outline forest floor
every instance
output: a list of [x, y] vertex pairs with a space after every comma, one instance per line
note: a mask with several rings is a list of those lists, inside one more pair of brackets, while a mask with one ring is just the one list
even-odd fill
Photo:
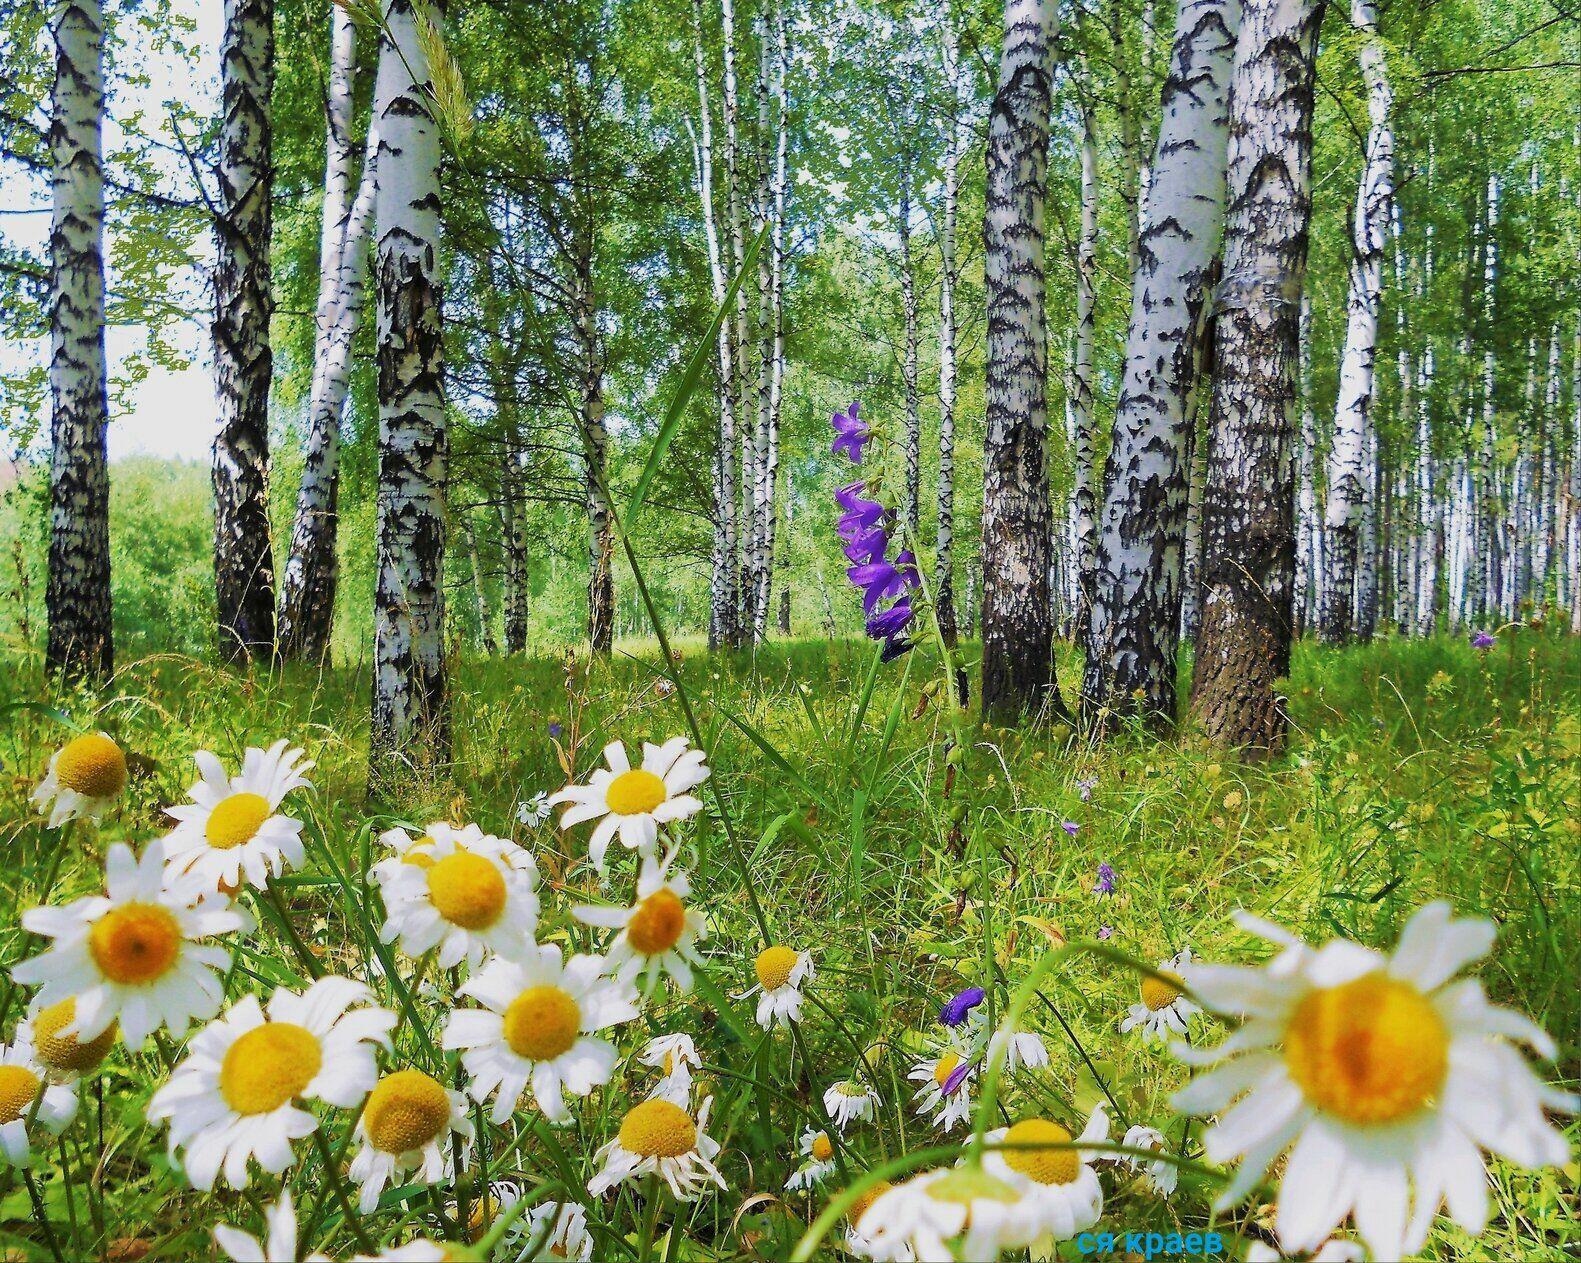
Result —
[[[1230, 913], [1243, 907], [1317, 941], [1339, 934], [1387, 948], [1412, 910], [1437, 896], [1498, 923], [1498, 944], [1481, 974], [1492, 997], [1534, 1017], [1562, 1046], [1549, 1078], [1575, 1086], [1581, 992], [1581, 639], [1525, 629], [1478, 653], [1461, 640], [1395, 641], [1342, 651], [1299, 646], [1289, 688], [1295, 736], [1287, 758], [1245, 765], [1184, 735], [1159, 743], [1133, 733], [1095, 749], [1058, 730], [975, 728], [951, 800], [943, 796], [949, 723], [924, 652], [881, 668], [868, 687], [873, 651], [865, 643], [773, 642], [753, 658], [715, 657], [683, 642], [682, 683], [694, 703], [712, 765], [710, 810], [684, 826], [682, 857], [711, 922], [698, 989], [651, 1008], [617, 1040], [624, 1055], [657, 1031], [691, 1031], [702, 1053], [728, 1188], [688, 1208], [681, 1258], [786, 1257], [841, 1180], [813, 1196], [783, 1191], [812, 1102], [866, 1055], [884, 1089], [879, 1125], [851, 1130], [848, 1158], [866, 1168], [941, 1140], [911, 1108], [911, 1064], [937, 1045], [939, 1005], [963, 986], [989, 985], [998, 1007], [1052, 943], [1099, 940], [1152, 966], [1188, 946], [1199, 959], [1252, 962], [1268, 950], [1235, 927]], [[198, 748], [237, 765], [245, 747], [289, 738], [316, 760], [312, 791], [295, 794], [285, 809], [307, 820], [308, 865], [281, 882], [301, 936], [329, 970], [369, 978], [371, 946], [363, 883], [379, 832], [394, 821], [471, 820], [530, 849], [543, 875], [541, 936], [586, 945], [567, 911], [599, 894], [583, 856], [587, 830], [518, 823], [518, 806], [565, 783], [560, 749], [583, 781], [608, 740], [658, 742], [687, 730], [678, 698], [660, 682], [651, 645], [602, 662], [502, 659], [457, 663], [454, 784], [410, 786], [404, 802], [375, 814], [363, 803], [368, 679], [353, 669], [243, 677], [185, 657], [129, 662], [100, 693], [48, 693], [30, 661], [0, 670], [0, 962], [27, 956], [16, 914], [33, 905], [60, 836], [70, 848], [51, 903], [98, 890], [107, 845], [161, 836], [164, 805], [185, 800]], [[237, 1194], [185, 1190], [142, 1109], [166, 1073], [150, 1044], [141, 1054], [113, 1053], [60, 1152], [40, 1156], [41, 1192], [64, 1257], [101, 1257], [109, 1239], [141, 1238], [162, 1258], [204, 1257], [211, 1223], [261, 1224]], [[1003, 1104], [1077, 1124], [1106, 1095], [1128, 1122], [1151, 1124], [1200, 1161], [1190, 1130], [1165, 1104], [1188, 1074], [1166, 1051], [1117, 1030], [1138, 993], [1138, 976], [1112, 957], [1086, 952], [1064, 957], [1029, 1015], [1053, 1056], [1046, 1073], [1019, 1077]], [[1574, 1247], [1578, 1170], [1494, 1167], [1495, 1221], [1479, 1239], [1436, 1228], [1428, 1258], [1542, 1259]], [[48, 833], [27, 801], [52, 752], [74, 730], [108, 729], [136, 757], [126, 799], [100, 826]], [[1168, 1201], [1130, 1174], [1106, 1173], [1103, 1230], [1222, 1230], [1231, 1258], [1269, 1225], [1257, 1199], [1213, 1221], [1211, 1180], [1188, 1170]], [[744, 1000], [759, 946], [748, 882], [777, 942], [814, 953], [803, 1052], [782, 1033], [764, 1036]], [[581, 1105], [566, 1151], [581, 1180], [652, 1073], [633, 1059]], [[299, 966], [267, 923], [237, 948], [232, 990], [300, 980]], [[0, 1245], [49, 1258], [22, 1184], [0, 1171]], [[351, 1254], [346, 1227], [302, 1143], [297, 1200], [323, 1212], [312, 1248]], [[561, 1167], [531, 1136], [488, 1174], [535, 1187]], [[368, 1228], [387, 1241], [424, 1223], [426, 1200], [380, 1210]], [[436, 1033], [445, 1004], [422, 998], [420, 1018]], [[1099, 863], [1113, 866], [1113, 894], [1095, 893]], [[965, 837], [951, 841], [955, 802], [967, 804]], [[1218, 1038], [1223, 1027], [1199, 1017], [1192, 1038]], [[615, 846], [617, 890], [630, 881], [630, 864]], [[421, 1058], [408, 1026], [396, 1048]], [[735, 845], [719, 825], [722, 806], [739, 836]]]

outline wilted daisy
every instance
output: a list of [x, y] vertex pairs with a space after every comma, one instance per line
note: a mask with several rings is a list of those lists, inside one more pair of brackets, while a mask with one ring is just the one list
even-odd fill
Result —
[[251, 746], [245, 751], [241, 772], [230, 777], [217, 757], [206, 750], [194, 754], [200, 777], [188, 792], [192, 802], [165, 809], [178, 822], [165, 841], [167, 863], [202, 888], [234, 891], [243, 884], [259, 889], [286, 869], [299, 867], [305, 860], [300, 820], [276, 813], [286, 794], [310, 784], [304, 774], [315, 765], [302, 759], [303, 751], [281, 740], [265, 751]]
[[1021, 1197], [1021, 1207], [1031, 1226], [1029, 1241], [1046, 1237], [1056, 1241], [1066, 1240], [1095, 1225], [1102, 1209], [1102, 1190], [1089, 1161], [1094, 1155], [1076, 1146], [1105, 1142], [1108, 1134], [1108, 1120], [1102, 1104], [1095, 1108], [1080, 1136], [1073, 1140], [1070, 1131], [1056, 1122], [1034, 1117], [987, 1133], [986, 1141], [1011, 1146], [986, 1152], [983, 1161], [985, 1170], [1013, 1186]]
[[517, 819], [520, 823], [534, 828], [547, 820], [553, 810], [547, 792], [540, 791], [527, 800], [519, 803], [517, 810]]
[[1567, 1162], [1567, 1143], [1543, 1110], [1575, 1111], [1577, 1098], [1550, 1088], [1532, 1071], [1516, 1042], [1552, 1059], [1556, 1046], [1536, 1024], [1513, 1010], [1491, 1005], [1477, 979], [1453, 980], [1458, 971], [1488, 953], [1496, 932], [1487, 919], [1454, 919], [1449, 904], [1434, 901], [1409, 919], [1392, 956], [1338, 938], [1315, 950], [1278, 926], [1241, 914], [1241, 927], [1281, 947], [1263, 968], [1199, 966], [1191, 984], [1212, 1011], [1242, 1019], [1243, 1025], [1215, 1050], [1178, 1047], [1176, 1053], [1196, 1064], [1217, 1066], [1177, 1093], [1174, 1104], [1185, 1113], [1221, 1115], [1203, 1138], [1209, 1161], [1242, 1163], [1218, 1204], [1227, 1206], [1246, 1194], [1279, 1155], [1289, 1149], [1278, 1198], [1276, 1228], [1286, 1251], [1315, 1250], [1348, 1215], [1375, 1258], [1398, 1258], [1419, 1252], [1442, 1201], [1455, 1222], [1475, 1236], [1486, 1225], [1488, 1206], [1484, 1148], [1526, 1168]]
[[696, 1118], [672, 1102], [655, 1098], [640, 1103], [625, 1114], [616, 1138], [603, 1146], [594, 1157], [603, 1167], [587, 1182], [590, 1195], [597, 1197], [622, 1183], [657, 1174], [679, 1200], [690, 1200], [698, 1195], [709, 1181], [724, 1189], [727, 1183], [713, 1162], [721, 1147], [705, 1131], [713, 1098], [704, 1099]]
[[970, 1118], [972, 1108], [969, 1083], [973, 1066], [953, 1050], [945, 1050], [933, 1059], [924, 1060], [915, 1064], [907, 1078], [925, 1085], [914, 1095], [914, 1103], [919, 1113], [932, 1118], [933, 1122], [946, 1132]]
[[605, 978], [602, 957], [576, 954], [564, 963], [558, 945], [535, 945], [518, 961], [494, 957], [457, 992], [479, 1000], [485, 1009], [455, 1009], [447, 1019], [442, 1040], [445, 1050], [464, 1050], [461, 1060], [469, 1076], [468, 1093], [481, 1104], [495, 1096], [491, 1119], [498, 1125], [508, 1120], [529, 1084], [541, 1112], [553, 1122], [569, 1118], [563, 1093], [581, 1097], [609, 1080], [619, 1055], [613, 1045], [593, 1033], [637, 1017], [638, 1010], [628, 984]]
[[837, 1166], [833, 1159], [833, 1145], [827, 1132], [809, 1128], [802, 1133], [799, 1147], [802, 1161], [786, 1182], [785, 1187], [788, 1191], [810, 1191], [819, 1185], [835, 1171]]
[[59, 1135], [76, 1115], [78, 1103], [75, 1085], [48, 1082], [45, 1068], [37, 1060], [31, 1047], [21, 1038], [9, 1045], [0, 1044], [0, 1166], [30, 1166], [32, 1158], [29, 1130], [30, 1120], [50, 1136]]
[[447, 1177], [448, 1147], [452, 1135], [468, 1141], [474, 1135], [464, 1096], [417, 1069], [404, 1069], [382, 1076], [369, 1094], [354, 1132], [361, 1143], [349, 1171], [351, 1179], [360, 1186], [360, 1211], [366, 1215], [377, 1207], [382, 1190], [398, 1176], [409, 1181], [414, 1171], [419, 1183], [432, 1186]]
[[[212, 1231], [216, 1243], [234, 1263], [298, 1263], [297, 1221], [289, 1188], [282, 1188], [279, 1202], [265, 1210], [266, 1235], [262, 1241], [245, 1231], [226, 1225], [216, 1225]], [[316, 1252], [306, 1256], [305, 1263], [329, 1263], [325, 1255]]]
[[799, 952], [789, 947], [776, 945], [766, 948], [757, 955], [754, 966], [759, 983], [738, 998], [745, 999], [755, 994], [760, 995], [756, 1015], [757, 1024], [767, 1030], [778, 1024], [786, 1025], [800, 1020], [802, 999], [801, 986], [803, 981], [814, 976], [814, 968], [810, 952]]
[[705, 934], [706, 918], [702, 912], [685, 905], [692, 888], [686, 874], [650, 857], [643, 861], [635, 903], [628, 907], [579, 906], [572, 911], [576, 919], [593, 926], [620, 931], [607, 950], [607, 965], [612, 974], [628, 984], [640, 978], [643, 992], [649, 995], [667, 972], [684, 992], [693, 986], [692, 966], [700, 963], [693, 944]]
[[638, 1059], [642, 1064], [660, 1069], [662, 1077], [650, 1092], [648, 1097], [668, 1100], [684, 1108], [690, 1108], [693, 1069], [702, 1063], [691, 1036], [684, 1033], [673, 1033], [651, 1039]]
[[191, 1040], [188, 1054], [148, 1104], [150, 1121], [169, 1121], [171, 1150], [184, 1149], [183, 1169], [194, 1187], [209, 1191], [222, 1170], [230, 1187], [247, 1188], [249, 1157], [268, 1173], [279, 1175], [293, 1162], [292, 1142], [313, 1133], [318, 1121], [296, 1102], [314, 1100], [346, 1110], [359, 1105], [377, 1081], [375, 1047], [387, 1047], [397, 1016], [387, 1009], [367, 1005], [373, 996], [366, 986], [343, 977], [318, 978], [300, 995], [282, 987], [275, 990], [265, 1010], [254, 995], [246, 995]]
[[593, 1257], [594, 1241], [587, 1228], [585, 1208], [580, 1204], [549, 1201], [534, 1207], [508, 1229], [498, 1255], [522, 1263], [558, 1263], [562, 1260], [577, 1260], [585, 1263]]
[[513, 957], [531, 950], [539, 913], [537, 865], [529, 853], [515, 844], [484, 832], [474, 823], [458, 829], [436, 823], [401, 853], [397, 862], [382, 861], [375, 869], [388, 915], [379, 937], [386, 944], [398, 941], [402, 951], [414, 959], [437, 947], [439, 968], [450, 969], [463, 961], [476, 970], [487, 950]]
[[703, 751], [690, 749], [687, 737], [674, 737], [659, 747], [644, 741], [642, 767], [632, 768], [622, 741], [609, 742], [603, 753], [609, 768], [595, 769], [587, 785], [572, 785], [549, 797], [550, 805], [570, 804], [559, 823], [564, 830], [586, 821], [599, 820], [588, 842], [588, 860], [602, 874], [608, 843], [618, 834], [622, 845], [647, 857], [655, 852], [659, 827], [689, 817], [702, 809], [702, 802], [689, 792], [709, 777]]
[[43, 1010], [72, 999], [75, 1019], [57, 1032], [89, 1044], [118, 1021], [127, 1047], [135, 1050], [161, 1025], [179, 1037], [195, 1019], [207, 1019], [219, 1010], [229, 952], [199, 940], [251, 926], [251, 918], [218, 895], [193, 903], [193, 891], [168, 887], [163, 843], [154, 841], [138, 860], [124, 843], [111, 846], [106, 863], [106, 895], [83, 898], [63, 907], [37, 907], [22, 914], [22, 928], [55, 941], [46, 951], [13, 967], [12, 976], [21, 985], [40, 985], [35, 1004]]
[[1143, 975], [1140, 984], [1140, 1002], [1131, 1005], [1120, 1026], [1121, 1033], [1140, 1028], [1144, 1041], [1166, 1041], [1170, 1035], [1186, 1034], [1190, 1018], [1201, 1008], [1185, 995], [1185, 988], [1190, 982], [1192, 955], [1188, 948], [1158, 965], [1157, 975]]
[[75, 737], [52, 754], [43, 779], [32, 793], [31, 800], [40, 812], [48, 816], [48, 827], [55, 828], [74, 818], [99, 820], [124, 790], [128, 777], [127, 761], [121, 747], [107, 733], [99, 732]]
[[[1173, 1194], [1178, 1182], [1178, 1169], [1174, 1164], [1162, 1159], [1147, 1159], [1132, 1155], [1118, 1155], [1117, 1160], [1131, 1169], [1142, 1173], [1153, 1190], [1165, 1198]], [[1125, 1133], [1122, 1143], [1127, 1148], [1161, 1151], [1166, 1147], [1165, 1137], [1157, 1129], [1133, 1124]]]
[[75, 1026], [76, 1002], [73, 996], [45, 1007], [36, 1006], [31, 1014], [18, 1028], [18, 1041], [32, 1047], [35, 1058], [52, 1082], [64, 1083], [73, 1081], [101, 1064], [113, 1046], [118, 1035], [118, 1025], [113, 1021], [94, 1038], [84, 1040], [65, 1032]]
[[958, 1258], [980, 1261], [996, 1259], [1003, 1251], [1025, 1247], [1035, 1238], [1034, 1219], [1023, 1206], [1023, 1197], [1016, 1187], [980, 1166], [965, 1166], [923, 1173], [882, 1193], [860, 1217], [858, 1228], [870, 1258], [885, 1260], [904, 1258], [946, 1261]]
[[871, 1121], [875, 1118], [880, 1099], [879, 1094], [873, 1089], [855, 1080], [845, 1080], [833, 1085], [825, 1091], [823, 1100], [827, 1112], [842, 1132], [852, 1121]]

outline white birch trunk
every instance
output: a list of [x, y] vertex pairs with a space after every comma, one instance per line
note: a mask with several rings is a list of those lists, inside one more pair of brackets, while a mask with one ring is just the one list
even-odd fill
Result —
[[355, 27], [346, 11], [333, 6], [331, 58], [327, 100], [326, 159], [321, 234], [320, 284], [315, 319], [314, 362], [304, 445], [303, 471], [296, 503], [291, 542], [280, 585], [277, 637], [281, 658], [320, 660], [329, 652], [337, 578], [336, 536], [337, 532], [340, 433], [350, 379], [352, 346], [360, 320], [366, 281], [366, 255], [375, 204], [377, 135], [371, 135], [360, 183], [352, 196]]
[[[921, 417], [918, 375], [919, 344], [919, 317], [912, 240], [912, 159], [909, 151], [910, 137], [900, 135], [897, 139], [901, 149], [899, 202], [896, 222], [899, 245], [903, 324], [902, 379], [905, 403], [904, 459], [905, 474], [902, 520], [908, 543], [917, 542], [920, 528], [921, 472]], [[902, 115], [902, 128], [911, 126], [909, 115]]]
[[1052, 0], [1006, 0], [997, 92], [991, 109], [986, 159], [985, 272], [988, 312], [982, 551], [984, 577], [982, 695], [984, 714], [1009, 717], [1021, 714], [1065, 713], [1053, 672], [1050, 587], [1051, 515], [1047, 458], [1047, 342], [1044, 257], [1044, 207], [1058, 9]]
[[53, 10], [51, 25], [55, 54], [48, 139], [52, 177], [49, 296], [51, 424], [50, 523], [46, 601], [48, 621], [46, 665], [68, 677], [107, 676], [114, 669], [109, 538], [109, 483], [106, 448], [108, 410], [104, 337], [103, 46], [103, 19], [99, 0], [66, 0]]
[[212, 451], [216, 604], [220, 652], [235, 661], [270, 657], [274, 649], [274, 581], [268, 508], [268, 401], [273, 364], [269, 325], [272, 308], [270, 254], [273, 171], [271, 148], [271, 97], [274, 74], [273, 0], [224, 0], [225, 21], [220, 49], [222, 122], [218, 165], [219, 213], [215, 218], [214, 312], [212, 332], [218, 423]]
[[1241, 11], [1239, 0], [1181, 0], [1169, 69], [1162, 88], [1161, 118], [1146, 225], [1141, 236], [1139, 269], [1132, 287], [1130, 324], [1099, 527], [1092, 619], [1096, 632], [1084, 675], [1083, 702], [1091, 716], [1137, 708], [1167, 723], [1174, 716], [1186, 507], [1191, 408], [1224, 220], [1231, 66]]
[[380, 426], [370, 783], [377, 789], [390, 788], [412, 770], [434, 769], [449, 759], [450, 733], [444, 641], [447, 457], [440, 251], [440, 136], [427, 57], [418, 26], [433, 9], [418, 10], [412, 0], [386, 0], [372, 123], [378, 136], [375, 287]]
[[959, 631], [954, 592], [955, 415], [957, 392], [957, 333], [954, 295], [957, 278], [956, 242], [959, 206], [959, 162], [964, 143], [964, 109], [956, 36], [947, 18], [941, 22], [941, 51], [944, 80], [949, 108], [945, 126], [942, 180], [939, 365], [940, 369], [940, 442], [935, 571], [935, 611], [945, 643], [954, 646]]
[[1312, 321], [1310, 295], [1303, 293], [1300, 320], [1300, 347], [1301, 417], [1297, 456], [1297, 530], [1295, 615], [1296, 619], [1295, 635], [1299, 637], [1312, 623], [1316, 607], [1315, 592], [1321, 570], [1317, 554], [1318, 545], [1315, 476], [1317, 433], [1316, 415], [1313, 406], [1311, 325]]
[[1092, 628], [1094, 576], [1097, 557], [1094, 485], [1094, 427], [1093, 368], [1096, 333], [1097, 242], [1099, 199], [1098, 172], [1098, 147], [1091, 108], [1084, 104], [1081, 114], [1081, 188], [1080, 221], [1076, 260], [1076, 318], [1069, 390], [1071, 416], [1073, 473], [1071, 564], [1075, 580], [1074, 625], [1087, 653], [1097, 641]]
[[486, 656], [492, 657], [498, 654], [498, 643], [494, 634], [472, 514], [468, 512], [461, 515], [467, 544], [471, 583], [478, 626], [479, 645]]
[[1498, 573], [1494, 557], [1498, 500], [1495, 478], [1496, 440], [1496, 362], [1492, 334], [1498, 266], [1497, 230], [1499, 219], [1500, 180], [1496, 173], [1489, 176], [1483, 238], [1484, 262], [1481, 341], [1483, 346], [1481, 449], [1477, 472], [1479, 491], [1476, 500], [1473, 544], [1477, 569], [1476, 585], [1471, 617], [1480, 620], [1496, 613], [1498, 608], [1495, 589]]
[[1321, 579], [1320, 636], [1327, 643], [1342, 643], [1353, 634], [1352, 609], [1367, 602], [1358, 589], [1358, 537], [1375, 474], [1365, 465], [1372, 438], [1376, 351], [1385, 248], [1392, 221], [1393, 169], [1392, 98], [1373, 0], [1351, 0], [1351, 22], [1362, 38], [1360, 58], [1368, 95], [1369, 128], [1362, 174], [1355, 204], [1347, 306], [1347, 328], [1329, 460], [1325, 514], [1325, 563]]
[[[738, 421], [740, 449], [741, 549], [743, 554], [734, 586], [738, 603], [732, 621], [733, 644], [740, 646], [751, 633], [752, 573], [751, 540], [754, 530], [752, 491], [756, 481], [754, 413], [748, 398], [748, 312], [746, 284], [737, 288], [731, 331], [731, 349], [734, 362], [735, 411]], [[740, 272], [744, 261], [742, 164], [734, 0], [721, 0], [723, 51], [723, 84], [727, 179], [727, 219], [732, 276]]]

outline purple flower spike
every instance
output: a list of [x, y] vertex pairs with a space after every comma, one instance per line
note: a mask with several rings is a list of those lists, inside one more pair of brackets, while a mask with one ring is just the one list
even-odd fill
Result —
[[887, 551], [888, 541], [887, 533], [881, 526], [858, 534], [847, 543], [844, 548], [845, 555], [852, 563], [860, 565], [882, 559]]
[[888, 609], [873, 615], [867, 621], [866, 629], [869, 636], [875, 638], [893, 639], [903, 632], [913, 619], [914, 612], [909, 603], [909, 598], [903, 596]]
[[941, 1089], [943, 1095], [948, 1096], [954, 1093], [971, 1073], [975, 1067], [973, 1063], [962, 1062], [946, 1079]]
[[1090, 801], [1094, 789], [1099, 782], [1095, 777], [1078, 780], [1077, 785], [1080, 799], [1083, 803]]
[[939, 1020], [945, 1025], [953, 1028], [961, 1025], [967, 1018], [972, 1009], [984, 1002], [986, 993], [983, 988], [974, 986], [964, 989], [951, 998], [940, 1011]]
[[1097, 879], [1093, 890], [1094, 894], [1102, 896], [1112, 895], [1115, 891], [1117, 886], [1117, 875], [1113, 867], [1107, 862], [1100, 862], [1097, 871]]
[[1497, 643], [1494, 635], [1484, 630], [1478, 630], [1471, 640], [1471, 647], [1481, 651], [1489, 650]]
[[836, 493], [836, 502], [845, 511], [840, 518], [837, 527], [840, 537], [848, 542], [880, 525], [884, 518], [884, 508], [880, 503], [867, 499], [861, 494], [865, 487], [865, 482], [857, 481], [840, 488]]
[[1062, 822], [1062, 829], [1072, 838], [1076, 837], [1079, 831], [1079, 825], [1072, 821], [1067, 821]]
[[862, 447], [871, 436], [870, 428], [857, 417], [859, 403], [853, 402], [847, 411], [835, 413], [831, 419], [836, 435], [831, 451], [835, 454], [845, 451], [853, 464], [860, 464], [862, 459]]

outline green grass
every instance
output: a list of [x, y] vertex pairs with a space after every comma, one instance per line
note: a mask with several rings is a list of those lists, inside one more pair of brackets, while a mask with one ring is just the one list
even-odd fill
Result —
[[[1438, 895], [1499, 923], [1499, 943], [1482, 973], [1492, 997], [1535, 1016], [1562, 1044], [1556, 1080], [1578, 1079], [1581, 640], [1526, 630], [1482, 656], [1459, 641], [1385, 642], [1346, 652], [1299, 647], [1289, 689], [1296, 737], [1287, 758], [1244, 765], [1184, 734], [1162, 744], [1133, 733], [1094, 749], [1062, 732], [970, 728], [952, 796], [944, 796], [951, 718], [932, 684], [938, 664], [922, 654], [884, 668], [857, 723], [872, 654], [864, 643], [775, 642], [752, 659], [713, 657], [685, 642], [682, 672], [710, 752], [717, 803], [682, 833], [696, 893], [710, 913], [708, 985], [650, 1008], [621, 1040], [623, 1053], [658, 1031], [690, 1030], [714, 1071], [713, 1131], [731, 1187], [659, 1222], [676, 1258], [785, 1257], [839, 1182], [812, 1199], [782, 1192], [816, 1096], [866, 1054], [885, 1088], [883, 1127], [854, 1129], [847, 1160], [860, 1170], [939, 1141], [910, 1110], [909, 1062], [934, 1034], [940, 1001], [971, 982], [991, 987], [998, 1010], [1052, 942], [1090, 940], [1111, 926], [1110, 947], [1151, 964], [1187, 945], [1202, 959], [1253, 961], [1265, 950], [1230, 923], [1242, 906], [1318, 940], [1337, 934], [1387, 947], [1413, 909]], [[43, 829], [26, 801], [52, 750], [75, 729], [107, 728], [140, 758], [123, 807], [97, 831], [74, 827], [54, 903], [95, 890], [107, 843], [159, 836], [164, 805], [184, 799], [198, 747], [236, 763], [245, 747], [289, 736], [318, 760], [314, 791], [290, 804], [308, 823], [310, 865], [283, 884], [298, 927], [328, 970], [361, 975], [370, 954], [364, 872], [376, 833], [392, 820], [469, 819], [531, 848], [544, 875], [542, 937], [591, 946], [567, 912], [597, 890], [580, 858], [587, 831], [517, 825], [514, 804], [590, 770], [606, 740], [655, 740], [686, 731], [678, 703], [659, 689], [655, 646], [636, 643], [607, 662], [517, 659], [457, 663], [453, 780], [406, 785], [401, 801], [371, 810], [363, 796], [368, 678], [353, 669], [242, 678], [198, 660], [163, 655], [131, 663], [97, 694], [51, 692], [32, 659], [10, 660], [0, 680], [0, 961], [27, 955], [17, 924], [60, 840]], [[52, 1228], [67, 1258], [99, 1258], [109, 1238], [138, 1236], [161, 1258], [204, 1257], [215, 1220], [259, 1227], [242, 1198], [185, 1190], [142, 1108], [165, 1074], [150, 1045], [145, 1056], [114, 1052], [66, 1140], [70, 1180], [55, 1153], [38, 1170]], [[1086, 952], [1062, 959], [1029, 1012], [1054, 1053], [1050, 1073], [1014, 1082], [1003, 1106], [1078, 1123], [1106, 1088], [1127, 1114], [1197, 1148], [1164, 1104], [1186, 1070], [1116, 1029], [1138, 987], [1134, 971]], [[1575, 1246], [1576, 1169], [1523, 1173], [1495, 1166], [1496, 1219], [1481, 1239], [1436, 1231], [1427, 1254], [1444, 1259], [1551, 1258]], [[741, 1002], [760, 943], [748, 897], [748, 880], [776, 941], [814, 950], [818, 972], [804, 1030], [807, 1061], [782, 1032], [766, 1040]], [[1203, 1229], [1212, 1182], [1189, 1173], [1168, 1203], [1121, 1176], [1105, 1174], [1105, 1229]], [[577, 1109], [577, 1128], [557, 1139], [578, 1177], [652, 1078], [633, 1062]], [[268, 924], [241, 945], [230, 994], [300, 978], [302, 967]], [[0, 1172], [0, 1243], [37, 1258], [50, 1257], [21, 1183]], [[506, 1174], [532, 1189], [564, 1172], [526, 1114]], [[369, 1219], [384, 1240], [423, 1225], [430, 1204], [423, 1197]], [[293, 1180], [300, 1206], [317, 1204], [326, 1184], [305, 1141]], [[331, 1204], [312, 1248], [351, 1254], [346, 1227]], [[395, 1059], [438, 1069], [418, 1031], [404, 1024]], [[640, 1226], [626, 1195], [598, 1220], [634, 1243]], [[1225, 1234], [1256, 1233], [1256, 1201], [1215, 1224]], [[1090, 893], [1100, 860], [1119, 873], [1112, 900]], [[571, 767], [563, 771], [547, 731], [558, 720]], [[332, 1145], [353, 1119], [343, 1113], [327, 1123]], [[443, 1012], [426, 1001], [419, 1016], [436, 1031]], [[100, 1195], [96, 1214], [83, 1175], [91, 1167]], [[621, 1257], [622, 1246], [606, 1236], [598, 1257]], [[1081, 778], [1097, 779], [1090, 803], [1077, 793]]]

